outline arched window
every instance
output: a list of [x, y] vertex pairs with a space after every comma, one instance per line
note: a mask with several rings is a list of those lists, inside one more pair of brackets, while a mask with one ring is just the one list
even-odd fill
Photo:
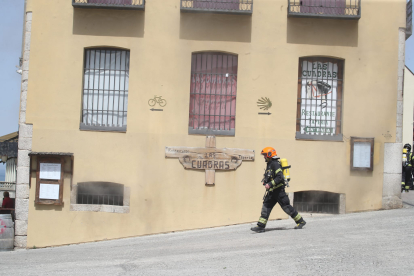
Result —
[[116, 131], [126, 131], [128, 98], [129, 74], [129, 64], [130, 54], [129, 50], [125, 50], [112, 48], [94, 48], [90, 49], [85, 49], [84, 60], [84, 69], [82, 115], [80, 127], [81, 130]]
[[189, 134], [205, 134], [228, 135], [235, 136], [236, 99], [237, 91], [237, 81], [238, 59], [237, 55], [217, 52], [192, 53], [191, 74], [190, 99], [189, 118]]
[[343, 76], [344, 60], [321, 57], [305, 57], [299, 59], [299, 70], [297, 98], [297, 110], [296, 139], [321, 140], [333, 140], [342, 141], [342, 124], [341, 120], [342, 114]]

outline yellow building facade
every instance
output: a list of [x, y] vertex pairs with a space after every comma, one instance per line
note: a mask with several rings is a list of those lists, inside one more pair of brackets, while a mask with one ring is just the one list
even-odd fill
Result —
[[[264, 189], [261, 183], [265, 165], [259, 151], [266, 146], [274, 146], [279, 156], [290, 161], [291, 186], [286, 189], [299, 212], [305, 212], [298, 204], [299, 193], [313, 191], [336, 196], [334, 214], [401, 207], [400, 190], [402, 138], [402, 77], [406, 20], [406, 0], [372, 1], [339, 1], [337, 6], [318, 7], [285, 0], [242, 0], [227, 5], [218, 0], [205, 2], [172, 0], [123, 1], [27, 0], [23, 52], [23, 70], [19, 136], [19, 159], [16, 194], [16, 247], [42, 247], [252, 222], [259, 218]], [[270, 218], [288, 218], [278, 206]], [[304, 199], [305, 206], [315, 206]]]

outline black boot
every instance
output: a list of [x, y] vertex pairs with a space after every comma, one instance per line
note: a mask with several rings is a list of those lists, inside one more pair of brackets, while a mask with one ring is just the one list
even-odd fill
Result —
[[265, 232], [265, 228], [264, 227], [256, 226], [257, 227], [252, 227], [251, 230], [257, 233], [260, 233]]
[[302, 220], [304, 219], [302, 217], [297, 223], [296, 227], [293, 229], [301, 229], [306, 225], [306, 221]]

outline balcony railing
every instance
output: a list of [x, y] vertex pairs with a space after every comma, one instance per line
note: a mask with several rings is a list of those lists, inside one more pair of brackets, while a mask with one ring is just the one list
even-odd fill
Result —
[[413, 30], [412, 21], [412, 0], [410, 0], [407, 2], [406, 11], [406, 41], [412, 34], [412, 28]]
[[116, 9], [125, 9], [140, 10], [144, 10], [145, 8], [145, 0], [72, 0], [72, 3], [73, 7], [78, 8], [95, 8]]
[[251, 15], [253, 11], [253, 0], [181, 0], [181, 12], [202, 12], [217, 13], [240, 14], [244, 14]]
[[0, 191], [14, 191], [15, 189], [16, 182], [12, 182], [0, 181]]
[[360, 19], [361, 15], [361, 5], [360, 0], [288, 0], [288, 17], [307, 17], [322, 18], [345, 19], [352, 19], [356, 20]]

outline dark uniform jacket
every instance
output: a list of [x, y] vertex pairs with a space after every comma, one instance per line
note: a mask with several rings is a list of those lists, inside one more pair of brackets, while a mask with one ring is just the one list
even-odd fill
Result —
[[285, 184], [283, 173], [279, 158], [275, 159], [271, 159], [267, 164], [265, 175], [270, 175], [270, 179], [264, 184], [268, 184], [271, 186], [269, 190], [270, 191], [276, 190], [276, 189], [284, 186]]

